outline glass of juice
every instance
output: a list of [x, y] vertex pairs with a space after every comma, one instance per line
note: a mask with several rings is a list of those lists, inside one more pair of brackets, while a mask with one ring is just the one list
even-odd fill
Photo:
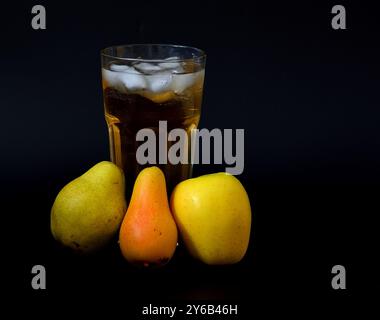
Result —
[[[101, 51], [102, 67], [102, 81], [105, 115], [109, 131], [110, 151], [111, 160], [123, 169], [126, 178], [127, 192], [129, 193], [138, 173], [146, 166], [156, 165], [162, 169], [166, 179], [167, 186], [169, 193], [180, 181], [190, 178], [192, 173], [191, 154], [191, 131], [197, 128], [200, 118], [206, 57], [205, 53], [198, 48], [177, 45], [155, 44], [133, 44], [109, 47]], [[173, 144], [179, 142], [168, 139], [168, 135], [162, 137], [162, 125], [169, 132], [174, 129], [181, 129], [185, 131], [188, 139], [185, 146], [187, 160], [180, 163], [171, 163], [167, 156], [162, 158], [162, 151], [167, 152]], [[141, 129], [151, 129], [156, 135], [155, 159], [149, 163], [139, 163], [135, 153], [144, 141], [137, 141], [136, 136]]]

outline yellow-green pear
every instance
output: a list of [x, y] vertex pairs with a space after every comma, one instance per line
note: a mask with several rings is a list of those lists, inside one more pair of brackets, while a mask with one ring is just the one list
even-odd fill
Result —
[[123, 171], [113, 163], [107, 161], [103, 161], [95, 165], [82, 175], [69, 183], [60, 191], [56, 198], [51, 211], [51, 230], [54, 238], [65, 246], [84, 253], [93, 251], [102, 247], [113, 237], [118, 230], [122, 220], [126, 211], [126, 203], [124, 193], [125, 184]]
[[244, 188], [237, 178], [224, 172], [201, 176], [196, 178], [186, 180], [178, 184], [173, 191], [171, 197], [171, 210], [176, 222], [183, 240], [191, 255], [207, 264], [216, 265], [237, 263], [244, 257], [249, 243], [251, 223], [251, 209], [248, 196]]

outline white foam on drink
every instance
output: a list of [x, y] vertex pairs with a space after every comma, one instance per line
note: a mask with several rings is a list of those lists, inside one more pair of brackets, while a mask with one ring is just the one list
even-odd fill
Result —
[[123, 92], [131, 91], [146, 90], [155, 93], [161, 93], [167, 91], [173, 91], [178, 94], [179, 94], [194, 84], [200, 76], [203, 76], [204, 70], [193, 73], [182, 73], [184, 70], [182, 64], [176, 61], [169, 61], [177, 59], [177, 57], [173, 57], [165, 60], [169, 62], [163, 62], [158, 64], [154, 64], [143, 62], [131, 66], [114, 64], [110, 65], [109, 70], [103, 68], [102, 71], [103, 79], [112, 87]]

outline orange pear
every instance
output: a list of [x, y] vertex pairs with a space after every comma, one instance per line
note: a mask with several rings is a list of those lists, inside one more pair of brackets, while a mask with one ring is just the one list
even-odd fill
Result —
[[169, 207], [164, 174], [158, 167], [150, 167], [142, 170], [138, 176], [135, 182], [130, 203], [120, 229], [119, 238], [119, 243], [123, 256], [131, 263], [145, 266], [156, 265], [162, 265], [168, 262], [173, 255], [177, 244], [177, 228]]

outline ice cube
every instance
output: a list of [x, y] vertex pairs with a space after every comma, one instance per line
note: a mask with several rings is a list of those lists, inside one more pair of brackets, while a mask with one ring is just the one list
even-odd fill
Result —
[[176, 93], [181, 93], [186, 89], [194, 84], [199, 78], [199, 77], [203, 76], [203, 71], [199, 71], [199, 72], [184, 74], [177, 74], [173, 75], [173, 79], [171, 89]]
[[162, 72], [147, 76], [149, 89], [151, 91], [157, 93], [163, 92], [169, 90], [172, 84], [173, 76], [170, 72]]
[[125, 72], [131, 69], [132, 68], [126, 65], [111, 64], [110, 66], [110, 70], [112, 71], [121, 72]]
[[135, 73], [122, 72], [124, 73], [119, 73], [121, 82], [122, 82], [125, 87], [129, 90], [139, 90], [144, 89], [147, 87], [147, 83], [146, 78], [141, 74]]
[[174, 73], [182, 73], [184, 70], [182, 65], [183, 64], [177, 61], [173, 61], [173, 60], [177, 60], [180, 58], [178, 57], [170, 57], [165, 59], [165, 60], [169, 62], [165, 62], [159, 63], [159, 66], [163, 69], [169, 69]]
[[177, 62], [161, 62], [163, 63], [159, 63], [159, 65], [162, 69], [169, 70], [172, 72], [177, 73], [182, 73], [184, 70], [181, 63]]
[[179, 75], [174, 75], [173, 80], [172, 86], [172, 90], [176, 93], [181, 93], [187, 88], [191, 86], [195, 81], [195, 74], [177, 74]]
[[162, 69], [159, 65], [143, 62], [135, 64], [134, 63], [134, 67], [139, 71], [143, 73], [154, 73], [162, 70]]
[[119, 73], [115, 72], [102, 68], [102, 77], [105, 82], [106, 80], [107, 85], [114, 88], [124, 92], [125, 90], [125, 89], [122, 83], [119, 78]]
[[104, 80], [112, 87], [120, 91], [124, 92], [128, 90], [139, 90], [147, 88], [147, 82], [144, 76], [133, 68], [125, 65], [124, 72], [119, 72], [103, 69], [102, 70], [102, 75]]

